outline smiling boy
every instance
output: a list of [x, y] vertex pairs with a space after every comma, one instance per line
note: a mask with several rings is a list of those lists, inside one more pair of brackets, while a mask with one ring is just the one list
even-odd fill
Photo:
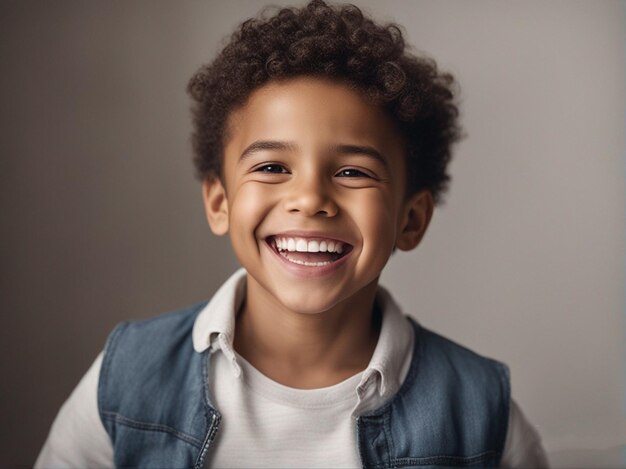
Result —
[[263, 374], [281, 383], [298, 388], [319, 388], [335, 384], [365, 369], [376, 345], [378, 332], [371, 327], [373, 306], [379, 276], [394, 247], [410, 249], [417, 245], [432, 213], [432, 198], [427, 190], [405, 197], [405, 168], [402, 139], [387, 116], [345, 85], [318, 78], [298, 77], [281, 82], [271, 83], [251, 95], [246, 105], [231, 116], [231, 136], [224, 150], [223, 178], [211, 177], [203, 184], [208, 219], [214, 234], [229, 233], [234, 250], [247, 273], [246, 301], [237, 318], [235, 349]]
[[273, 17], [245, 22], [218, 58], [194, 75], [188, 88], [194, 100], [196, 165], [203, 184], [203, 195], [209, 226], [216, 235], [228, 235], [243, 269], [232, 276], [209, 302], [146, 321], [121, 324], [110, 336], [106, 347], [60, 412], [36, 466], [225, 467], [343, 467], [488, 466], [521, 467], [546, 465], [538, 436], [510, 397], [508, 371], [504, 365], [478, 355], [422, 327], [402, 314], [388, 293], [378, 285], [379, 277], [393, 250], [412, 250], [419, 244], [446, 185], [450, 148], [459, 135], [452, 77], [438, 72], [434, 62], [406, 54], [401, 34], [395, 26], [378, 26], [353, 6], [334, 8], [315, 0], [302, 9], [284, 9]]

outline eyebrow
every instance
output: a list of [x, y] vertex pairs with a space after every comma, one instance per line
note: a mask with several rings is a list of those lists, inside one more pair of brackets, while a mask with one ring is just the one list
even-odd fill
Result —
[[336, 145], [331, 147], [334, 152], [340, 154], [358, 154], [372, 158], [376, 160], [386, 167], [388, 166], [388, 162], [386, 157], [373, 147], [369, 146], [357, 145]]
[[[295, 143], [287, 141], [263, 140], [254, 142], [244, 149], [239, 158], [239, 162], [253, 155], [254, 153], [267, 150], [290, 151], [295, 151], [299, 148]], [[372, 158], [380, 162], [383, 166], [388, 167], [388, 163], [387, 158], [372, 146], [362, 145], [341, 144], [331, 146], [330, 149], [333, 153], [344, 155], [351, 154], [358, 154]]]
[[290, 142], [280, 141], [266, 140], [261, 141], [256, 141], [251, 144], [244, 150], [240, 156], [239, 160], [240, 162], [245, 159], [249, 157], [254, 153], [266, 150], [294, 151], [298, 148], [294, 143]]

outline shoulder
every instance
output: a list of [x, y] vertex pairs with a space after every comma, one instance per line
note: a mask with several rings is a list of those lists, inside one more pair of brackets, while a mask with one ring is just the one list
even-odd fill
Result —
[[105, 350], [112, 348], [120, 336], [131, 338], [138, 336], [142, 337], [153, 335], [157, 336], [165, 332], [169, 334], [184, 333], [190, 328], [198, 315], [207, 302], [203, 301], [195, 305], [162, 314], [148, 319], [123, 322], [116, 327], [108, 338]]
[[[97, 405], [101, 420], [115, 448], [115, 464], [121, 466], [154, 466], [154, 460], [148, 459], [154, 455], [174, 454], [172, 448], [165, 445], [166, 441], [201, 447], [208, 420], [215, 417], [207, 406], [206, 370], [208, 353], [197, 353], [193, 346], [192, 332], [195, 320], [206, 303], [203, 303], [161, 315], [151, 319], [123, 323], [116, 327], [107, 341], [99, 377], [97, 393]], [[147, 445], [154, 448], [154, 452], [137, 451]], [[156, 433], [162, 436], [152, 438], [147, 435]]]
[[414, 362], [411, 366], [418, 367], [422, 373], [435, 373], [439, 376], [447, 376], [458, 379], [472, 377], [472, 382], [483, 382], [489, 380], [499, 383], [509, 394], [509, 369], [504, 363], [482, 355], [454, 341], [411, 321], [415, 329], [415, 339]]
[[378, 428], [377, 421], [387, 426], [398, 461], [403, 462], [417, 460], [462, 462], [468, 465], [496, 465], [503, 449], [508, 423], [510, 400], [508, 368], [498, 361], [482, 356], [457, 343], [411, 321], [415, 332], [414, 349], [408, 373], [400, 389], [386, 405], [363, 417], [374, 429], [372, 437]]
[[196, 318], [207, 302], [203, 302], [192, 306], [163, 314], [146, 320], [130, 321], [119, 324], [110, 335], [106, 344], [100, 373], [98, 391], [98, 401], [101, 411], [110, 402], [131, 396], [153, 391], [151, 383], [156, 387], [161, 383], [176, 380], [176, 373], [184, 373], [188, 363], [195, 357], [192, 340], [192, 329]]
[[154, 354], [165, 353], [168, 347], [180, 346], [190, 335], [195, 319], [205, 305], [206, 301], [189, 307], [166, 313], [147, 319], [123, 322], [116, 326], [109, 336], [105, 346], [105, 355], [103, 363], [103, 369], [109, 366], [115, 356], [129, 353], [140, 358], [148, 358]]
[[123, 322], [116, 326], [109, 336], [105, 346], [105, 355], [103, 363], [103, 368], [107, 367], [113, 356], [124, 353], [130, 352], [141, 355], [150, 355], [160, 350], [164, 350], [169, 346], [176, 346], [187, 339], [191, 332], [196, 318], [206, 304], [206, 300], [195, 305], [166, 313], [148, 319]]
[[429, 407], [444, 420], [451, 418], [454, 410], [463, 412], [463, 420], [491, 422], [497, 422], [498, 432], [505, 435], [508, 421], [510, 402], [510, 381], [508, 367], [503, 363], [481, 355], [451, 340], [421, 326], [412, 321], [415, 331], [414, 351], [408, 374], [396, 397], [401, 402], [411, 408]]

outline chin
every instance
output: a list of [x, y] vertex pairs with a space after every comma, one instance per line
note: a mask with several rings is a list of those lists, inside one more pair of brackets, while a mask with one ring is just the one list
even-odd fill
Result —
[[309, 315], [320, 314], [329, 310], [337, 303], [327, 303], [329, 302], [320, 303], [319, 298], [317, 298], [312, 301], [307, 301], [301, 296], [294, 298], [279, 298], [280, 303], [284, 305], [285, 308], [296, 313]]

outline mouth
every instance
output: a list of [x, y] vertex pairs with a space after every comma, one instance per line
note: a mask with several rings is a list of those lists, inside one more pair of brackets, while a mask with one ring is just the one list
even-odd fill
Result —
[[328, 266], [338, 261], [350, 253], [352, 249], [352, 245], [339, 240], [320, 237], [295, 237], [289, 236], [276, 235], [265, 238], [268, 245], [280, 256], [285, 260], [291, 263], [307, 267], [321, 267]]

